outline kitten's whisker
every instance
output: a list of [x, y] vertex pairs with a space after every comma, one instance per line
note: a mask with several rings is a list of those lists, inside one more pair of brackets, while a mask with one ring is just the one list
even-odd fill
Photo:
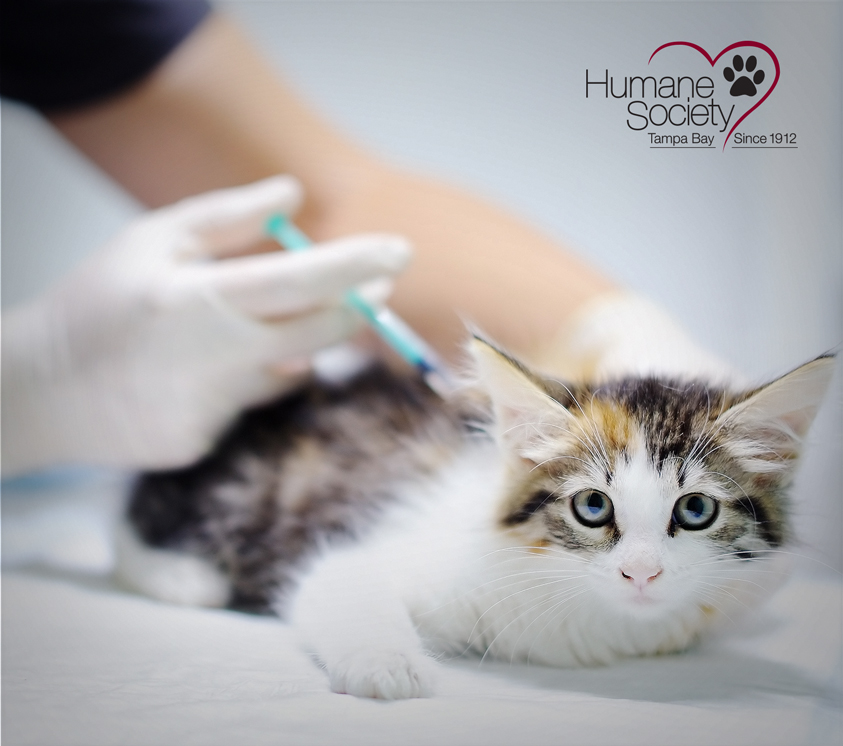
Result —
[[[696, 453], [704, 437], [705, 439], [710, 442], [708, 434], [704, 428], [701, 428], [696, 440], [687, 457], [688, 461], [692, 460]], [[707, 402], [706, 415], [705, 422], [711, 422], [711, 392], [709, 388], [705, 387], [706, 398]], [[721, 414], [722, 412], [722, 405], [721, 407]]]
[[[506, 630], [532, 611], [547, 602], [548, 598], [553, 597], [553, 594], [545, 594], [539, 601], [533, 604], [526, 609], [520, 610], [516, 617], [504, 626], [495, 636], [487, 646], [485, 651], [480, 661], [481, 665], [491, 650], [494, 644]], [[578, 586], [568, 592], [573, 593], [572, 599], [585, 591], [577, 591], [583, 586]], [[492, 626], [488, 626], [483, 633], [484, 635]]]
[[723, 581], [747, 583], [755, 586], [766, 594], [769, 590], [758, 583], [747, 578], [728, 576], [717, 576], [708, 574], [702, 577], [711, 580], [723, 580]]
[[[568, 429], [565, 429], [567, 433], [574, 437], [592, 456], [598, 464], [601, 461], [600, 456], [593, 441], [584, 430], [582, 433], [586, 440], [584, 441]], [[554, 379], [556, 383], [564, 388], [578, 408], [583, 416], [584, 420], [591, 425], [594, 431], [596, 428], [593, 416], [590, 418], [586, 414], [581, 404], [566, 385], [562, 382]], [[610, 467], [608, 456], [603, 448], [604, 464], [607, 469]], [[592, 395], [591, 403], [593, 412], [593, 404], [594, 400]]]
[[[548, 559], [544, 552], [561, 555], [568, 560], [589, 564], [589, 561], [569, 551], [553, 546], [543, 546], [539, 547], [525, 546], [515, 546], [497, 549], [482, 555], [480, 559], [485, 559], [497, 553], [509, 552], [514, 553], [519, 553], [524, 556], [537, 560]], [[514, 561], [521, 558], [515, 558], [511, 561]], [[552, 559], [560, 559], [557, 556]]]
[[563, 427], [554, 423], [530, 421], [532, 422], [518, 423], [510, 427], [503, 431], [504, 435], [520, 427], [532, 427], [539, 431], [539, 424], [543, 428], [553, 428], [559, 430], [575, 439], [586, 449], [596, 462], [600, 462], [600, 455], [593, 449], [591, 445], [575, 434], [568, 428]]
[[771, 549], [751, 550], [754, 553], [777, 554], [786, 555], [809, 560], [823, 566], [825, 568], [833, 571], [837, 575], [843, 575], [840, 570], [814, 557], [805, 554], [784, 550], [769, 548]]
[[[710, 470], [706, 473], [719, 476], [733, 483], [743, 494], [747, 499], [749, 496], [742, 486], [735, 480], [727, 475], [720, 472]], [[753, 506], [753, 516], [757, 523], [757, 516], [755, 515], [755, 511]], [[752, 505], [751, 501], [749, 505]]]
[[589, 422], [592, 432], [596, 439], [604, 458], [604, 464], [607, 472], [611, 470], [611, 466], [610, 459], [600, 432], [600, 429], [597, 425], [596, 419], [594, 416], [594, 404], [595, 398], [593, 395], [590, 401], [590, 408], [591, 416]]
[[553, 382], [559, 385], [566, 391], [585, 418], [586, 416], [584, 410], [580, 403], [568, 386], [562, 381], [553, 377]]
[[[714, 445], [696, 458], [698, 461], [702, 462], [706, 459], [713, 453], [723, 448], [728, 444], [722, 443], [718, 445]], [[713, 441], [709, 441], [709, 443], [713, 444]]]
[[[598, 464], [601, 462], [601, 454], [596, 450], [596, 446], [588, 436], [586, 432], [582, 431], [582, 438], [569, 430], [567, 432], [581, 444]], [[604, 464], [608, 469], [608, 461]]]
[[508, 594], [502, 598], [499, 599], [485, 609], [478, 617], [469, 635], [470, 639], [477, 626], [484, 617], [496, 607], [512, 598], [524, 593], [535, 589], [552, 585], [565, 581], [565, 579], [558, 579], [544, 583], [533, 585], [534, 584], [526, 585], [520, 589]]
[[[772, 448], [764, 446], [766, 445], [757, 441], [752, 441], [754, 447], [755, 447], [757, 456], [764, 454], [770, 454], [783, 464], [787, 464], [787, 460], [779, 452]], [[712, 453], [727, 445], [727, 443], [723, 443], [706, 451], [700, 458], [700, 461], [708, 457]]]
[[514, 567], [514, 571], [503, 573], [494, 577], [490, 577], [475, 588], [480, 588], [493, 585], [508, 580], [516, 578], [532, 578], [537, 580], [545, 577], [559, 579], [566, 579], [584, 577], [588, 574], [583, 572], [584, 568], [562, 570], [550, 568], [529, 570], [530, 569], [519, 570]]
[[[494, 628], [494, 623], [488, 624], [476, 638], [486, 648], [480, 661], [481, 665], [482, 664], [495, 642], [506, 629], [534, 609], [540, 606], [553, 596], [554, 592], [547, 592], [540, 597], [536, 602], [525, 608], [514, 610], [517, 612], [514, 618], [501, 629], [489, 643], [481, 642], [488, 632]], [[474, 628], [467, 638], [470, 646], [474, 635]]]
[[[552, 586], [557, 585], [562, 582], [566, 582], [570, 579], [558, 579], [560, 580], [537, 584], [524, 585], [525, 587], [506, 596], [485, 609], [478, 617], [473, 628], [469, 635], [469, 639], [473, 635], [476, 628], [480, 622], [494, 607], [519, 595], [526, 592], [531, 592], [540, 588], [549, 588], [539, 595], [539, 603], [551, 596], [568, 593], [584, 585], [581, 583], [561, 589], [552, 589]], [[516, 607], [504, 613], [517, 613], [519, 617], [525, 611]], [[486, 627], [484, 632], [491, 627]]]
[[[686, 464], [695, 459], [702, 462], [712, 453], [726, 444], [715, 445], [714, 437], [726, 426], [727, 422], [723, 421], [716, 428], [708, 430], [702, 429], [694, 445], [688, 454], [682, 468], [683, 474], [686, 470]], [[724, 392], [720, 398], [720, 407], [715, 421], [721, 417], [726, 410], [727, 399]], [[707, 406], [706, 421], [711, 422], [711, 407], [710, 390], [706, 388]], [[697, 456], [698, 452], [704, 448], [709, 448], [702, 455]]]
[[701, 591], [698, 591], [699, 598], [708, 606], [714, 609], [720, 615], [726, 618], [733, 626], [737, 623], [735, 621], [723, 607], [715, 596], [709, 592], [705, 593]]
[[[544, 611], [532, 621], [516, 640], [512, 648], [516, 647], [521, 638], [528, 628], [546, 614], [552, 614], [561, 607], [569, 603], [575, 598], [588, 592], [589, 588], [586, 587], [575, 594], [567, 597], [558, 601]], [[554, 620], [551, 616], [542, 627], [535, 635], [533, 642], [528, 649], [526, 656], [526, 660], [529, 664], [532, 651], [538, 641], [540, 636]], [[576, 610], [582, 603], [570, 611]]]
[[590, 562], [574, 552], [570, 550], [561, 548], [555, 545], [550, 545], [542, 548], [547, 551], [558, 554], [563, 555], [570, 558], [585, 562]]
[[575, 456], [567, 455], [559, 455], [548, 458], [541, 462], [533, 466], [530, 471], [534, 471], [544, 465], [551, 462], [564, 459], [571, 460], [576, 460], [586, 465], [586, 466], [590, 466], [589, 462], [585, 460]]
[[[737, 558], [727, 558], [729, 559], [719, 560], [714, 562], [702, 563], [698, 563], [691, 566], [698, 567], [717, 566], [726, 571], [733, 568], [736, 572], [749, 569], [745, 563], [753, 561]], [[784, 571], [768, 570], [757, 568], [752, 568], [751, 571], [754, 574], [767, 574], [779, 576], [786, 574]]]
[[[541, 573], [545, 573], [549, 575], [569, 575], [572, 573], [581, 573], [584, 569], [581, 567], [566, 569], [565, 565], [569, 560], [556, 557], [544, 557], [551, 563], [559, 566], [534, 569], [528, 569], [517, 572], [510, 572], [501, 576], [502, 578], [511, 577], [514, 575], [532, 575]], [[501, 568], [505, 565], [510, 565], [515, 562], [535, 564], [532, 557], [526, 555], [522, 557], [512, 557], [508, 559], [502, 559], [494, 565], [495, 569]], [[500, 579], [496, 577], [491, 582]], [[534, 558], [537, 560], [541, 558]]]
[[567, 578], [559, 578], [559, 579], [535, 585], [529, 585], [500, 599], [487, 608], [477, 619], [469, 635], [469, 640], [470, 640], [477, 626], [483, 618], [493, 609], [502, 603], [522, 593], [534, 590], [535, 589], [552, 585], [563, 582], [567, 582]]
[[[825, 568], [831, 570], [838, 575], [843, 575], [838, 569], [821, 561], [815, 557], [797, 552], [772, 548], [758, 548], [760, 549], [738, 550], [714, 556], [716, 557], [724, 557], [737, 556], [744, 552], [750, 552], [754, 555], [765, 555], [778, 554], [796, 557], [802, 559], [809, 560], [823, 566]], [[757, 560], [764, 558], [753, 558]]]
[[[682, 480], [687, 471], [687, 465], [692, 462], [699, 449], [707, 446], [711, 441], [711, 436], [704, 427], [701, 427], [693, 446], [687, 455], [678, 474]], [[711, 391], [706, 386], [705, 390], [707, 403], [706, 408], [706, 415], [705, 422], [711, 422]], [[723, 405], [721, 402], [721, 414]]]
[[693, 567], [703, 566], [713, 564], [722, 564], [726, 562], [742, 563], [763, 560], [763, 557], [749, 557], [743, 556], [749, 553], [755, 555], [768, 551], [764, 549], [746, 549], [744, 550], [736, 550], [715, 555], [699, 560], [688, 566]]
[[[427, 616], [450, 605], [462, 603], [473, 594], [478, 593], [485, 595], [523, 583], [525, 584], [524, 591], [532, 587], [541, 587], [537, 585], [526, 585], [531, 577], [534, 581], [549, 578], [554, 578], [556, 582], [570, 581], [588, 577], [587, 575], [579, 574], [581, 570], [564, 570], [547, 568], [539, 570], [529, 570], [503, 575], [499, 577], [492, 578], [465, 591], [457, 597], [451, 598], [436, 606], [419, 613], [419, 616]], [[525, 561], [524, 557], [519, 557], [501, 562]], [[507, 580], [514, 581], [505, 585], [496, 585]], [[513, 580], [519, 577], [523, 578], [520, 580]], [[482, 590], [490, 586], [489, 590]], [[519, 591], [512, 595], [517, 595]]]
[[[550, 623], [555, 621], [560, 626], [565, 620], [585, 603], [586, 599], [584, 599], [565, 614], [562, 618], [557, 620], [552, 618], [548, 620], [545, 625], [536, 636], [536, 638], [528, 650], [526, 658], [527, 662], [529, 663], [532, 650], [539, 636]], [[549, 611], [554, 612], [570, 603], [576, 597], [586, 594], [590, 589], [586, 588], [571, 598], [565, 599], [551, 607]]]
[[748, 605], [732, 593], [721, 586], [713, 583], [708, 583], [702, 580], [697, 580], [696, 582], [710, 587], [715, 589], [719, 593], [726, 595], [745, 608], [750, 608]]
[[709, 591], [702, 589], [697, 589], [696, 592], [699, 597], [709, 606], [713, 607], [717, 612], [727, 618], [731, 624], [735, 624], [734, 620], [729, 615], [718, 603], [718, 599]]
[[[491, 580], [477, 586], [466, 592], [466, 595], [480, 591], [488, 586], [492, 586], [489, 590], [485, 591], [486, 594], [512, 587], [527, 582], [524, 578], [502, 585], [495, 585], [501, 580], [510, 580], [519, 576], [529, 575], [529, 573], [519, 573], [514, 575], [505, 576], [499, 579]], [[544, 577], [555, 577], [552, 582], [558, 582], [574, 580], [589, 577], [586, 575], [577, 575], [562, 577], [557, 577], [558, 573], [547, 573]], [[529, 586], [530, 588], [542, 587], [542, 585], [549, 585], [549, 583], [544, 584], [536, 584]], [[544, 578], [532, 578], [532, 580], [540, 580]]]
[[770, 549], [766, 547], [762, 548], [752, 549], [736, 549], [708, 556], [694, 563], [693, 566], [706, 562], [713, 561], [723, 558], [733, 558], [738, 557], [742, 554], [749, 552], [756, 554], [770, 551]]

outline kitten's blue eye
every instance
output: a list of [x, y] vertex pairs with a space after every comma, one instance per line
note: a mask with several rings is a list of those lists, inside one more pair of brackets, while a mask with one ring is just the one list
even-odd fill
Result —
[[673, 517], [676, 523], [681, 527], [688, 530], [700, 530], [709, 527], [714, 521], [718, 513], [718, 502], [705, 494], [693, 493], [679, 498], [675, 504], [673, 512]]
[[611, 521], [614, 512], [611, 500], [604, 493], [594, 490], [584, 490], [574, 495], [571, 502], [572, 511], [579, 522], [588, 527], [599, 527], [605, 525]]

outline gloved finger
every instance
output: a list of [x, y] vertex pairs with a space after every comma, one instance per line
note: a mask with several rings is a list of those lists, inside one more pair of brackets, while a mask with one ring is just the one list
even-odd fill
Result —
[[244, 186], [215, 191], [188, 198], [166, 209], [166, 218], [185, 232], [185, 239], [179, 247], [181, 255], [191, 258], [198, 256], [216, 256], [245, 248], [266, 237], [265, 230], [266, 221], [271, 215], [279, 212], [287, 215], [295, 212], [302, 200], [302, 190], [298, 181], [290, 176], [278, 175]]
[[311, 251], [299, 253], [282, 252], [230, 259], [183, 268], [184, 282], [199, 285], [203, 291], [211, 290], [240, 311], [262, 318], [274, 318], [296, 314], [335, 302], [350, 288], [377, 277], [394, 276], [407, 266], [411, 255], [409, 244], [402, 237], [383, 235], [369, 235], [348, 238], [324, 244]]
[[268, 323], [264, 321], [265, 331], [260, 341], [260, 349], [257, 353], [265, 369], [277, 366], [285, 361], [309, 356], [322, 349], [346, 340], [361, 328], [364, 322], [361, 316], [348, 306], [335, 306], [318, 310], [280, 322]]
[[391, 279], [384, 277], [379, 277], [368, 281], [358, 286], [354, 289], [357, 294], [372, 307], [377, 308], [384, 305], [393, 291], [394, 285]]
[[[259, 342], [262, 349], [261, 354], [272, 368], [276, 369], [286, 361], [298, 361], [318, 351], [343, 341], [363, 327], [363, 319], [357, 312], [347, 306], [336, 306], [318, 310], [279, 322], [261, 324], [265, 331]], [[357, 292], [370, 304], [374, 306], [382, 305], [389, 296], [393, 284], [384, 278], [371, 281], [357, 288]]]
[[[348, 306], [334, 306], [282, 321], [262, 322], [241, 314], [217, 297], [206, 297], [196, 304], [195, 311], [204, 316], [212, 309], [217, 321], [214, 337], [209, 341], [213, 359], [219, 362], [221, 356], [227, 363], [223, 368], [223, 374], [227, 381], [224, 398], [216, 397], [201, 404], [206, 415], [216, 406], [226, 406], [234, 402], [237, 407], [250, 406], [273, 398], [302, 384], [308, 377], [313, 354], [344, 341], [361, 328], [364, 319]], [[385, 302], [391, 289], [391, 282], [381, 279], [356, 289], [372, 306]], [[183, 350], [197, 340], [192, 336], [176, 347]], [[209, 344], [199, 344], [207, 351]]]

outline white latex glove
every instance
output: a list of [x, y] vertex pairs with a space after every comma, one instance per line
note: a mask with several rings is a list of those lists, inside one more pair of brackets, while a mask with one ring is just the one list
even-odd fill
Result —
[[647, 299], [629, 292], [615, 292], [598, 296], [583, 306], [566, 324], [547, 359], [538, 361], [540, 365], [564, 378], [597, 382], [630, 375], [660, 375], [686, 380], [701, 378], [713, 383], [742, 386], [747, 382], [740, 373], [708, 351], [700, 347], [667, 312]]
[[[77, 462], [133, 468], [169, 468], [189, 464], [207, 451], [224, 428], [242, 408], [271, 399], [301, 379], [302, 358], [348, 337], [361, 324], [355, 313], [342, 304], [342, 295], [351, 287], [372, 281], [362, 289], [375, 302], [385, 300], [390, 284], [386, 279], [403, 270], [411, 255], [407, 242], [396, 236], [366, 235], [330, 242], [303, 253], [276, 252], [222, 259], [261, 240], [267, 216], [277, 211], [289, 213], [300, 203], [300, 186], [290, 177], [276, 177], [248, 186], [201, 195], [142, 216], [101, 251], [40, 298], [3, 316], [3, 474]], [[285, 366], [299, 375], [283, 374]]]

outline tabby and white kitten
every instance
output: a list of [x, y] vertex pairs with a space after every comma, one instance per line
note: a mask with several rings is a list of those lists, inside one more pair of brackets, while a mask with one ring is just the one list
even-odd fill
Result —
[[731, 391], [696, 381], [637, 376], [595, 385], [565, 385], [537, 374], [484, 341], [475, 338], [471, 347], [478, 375], [476, 387], [492, 402], [484, 422], [457, 401], [442, 402], [416, 380], [373, 368], [340, 386], [315, 385], [294, 397], [246, 414], [209, 457], [189, 469], [144, 475], [136, 486], [128, 512], [130, 525], [119, 552], [119, 575], [134, 588], [166, 600], [275, 613], [290, 621], [327, 670], [333, 691], [389, 699], [431, 695], [434, 690], [438, 657], [465, 653], [558, 666], [605, 663], [620, 657], [682, 650], [712, 625], [760, 599], [778, 583], [781, 547], [790, 537], [787, 493], [803, 438], [830, 379], [834, 360], [823, 356], [757, 390]]

